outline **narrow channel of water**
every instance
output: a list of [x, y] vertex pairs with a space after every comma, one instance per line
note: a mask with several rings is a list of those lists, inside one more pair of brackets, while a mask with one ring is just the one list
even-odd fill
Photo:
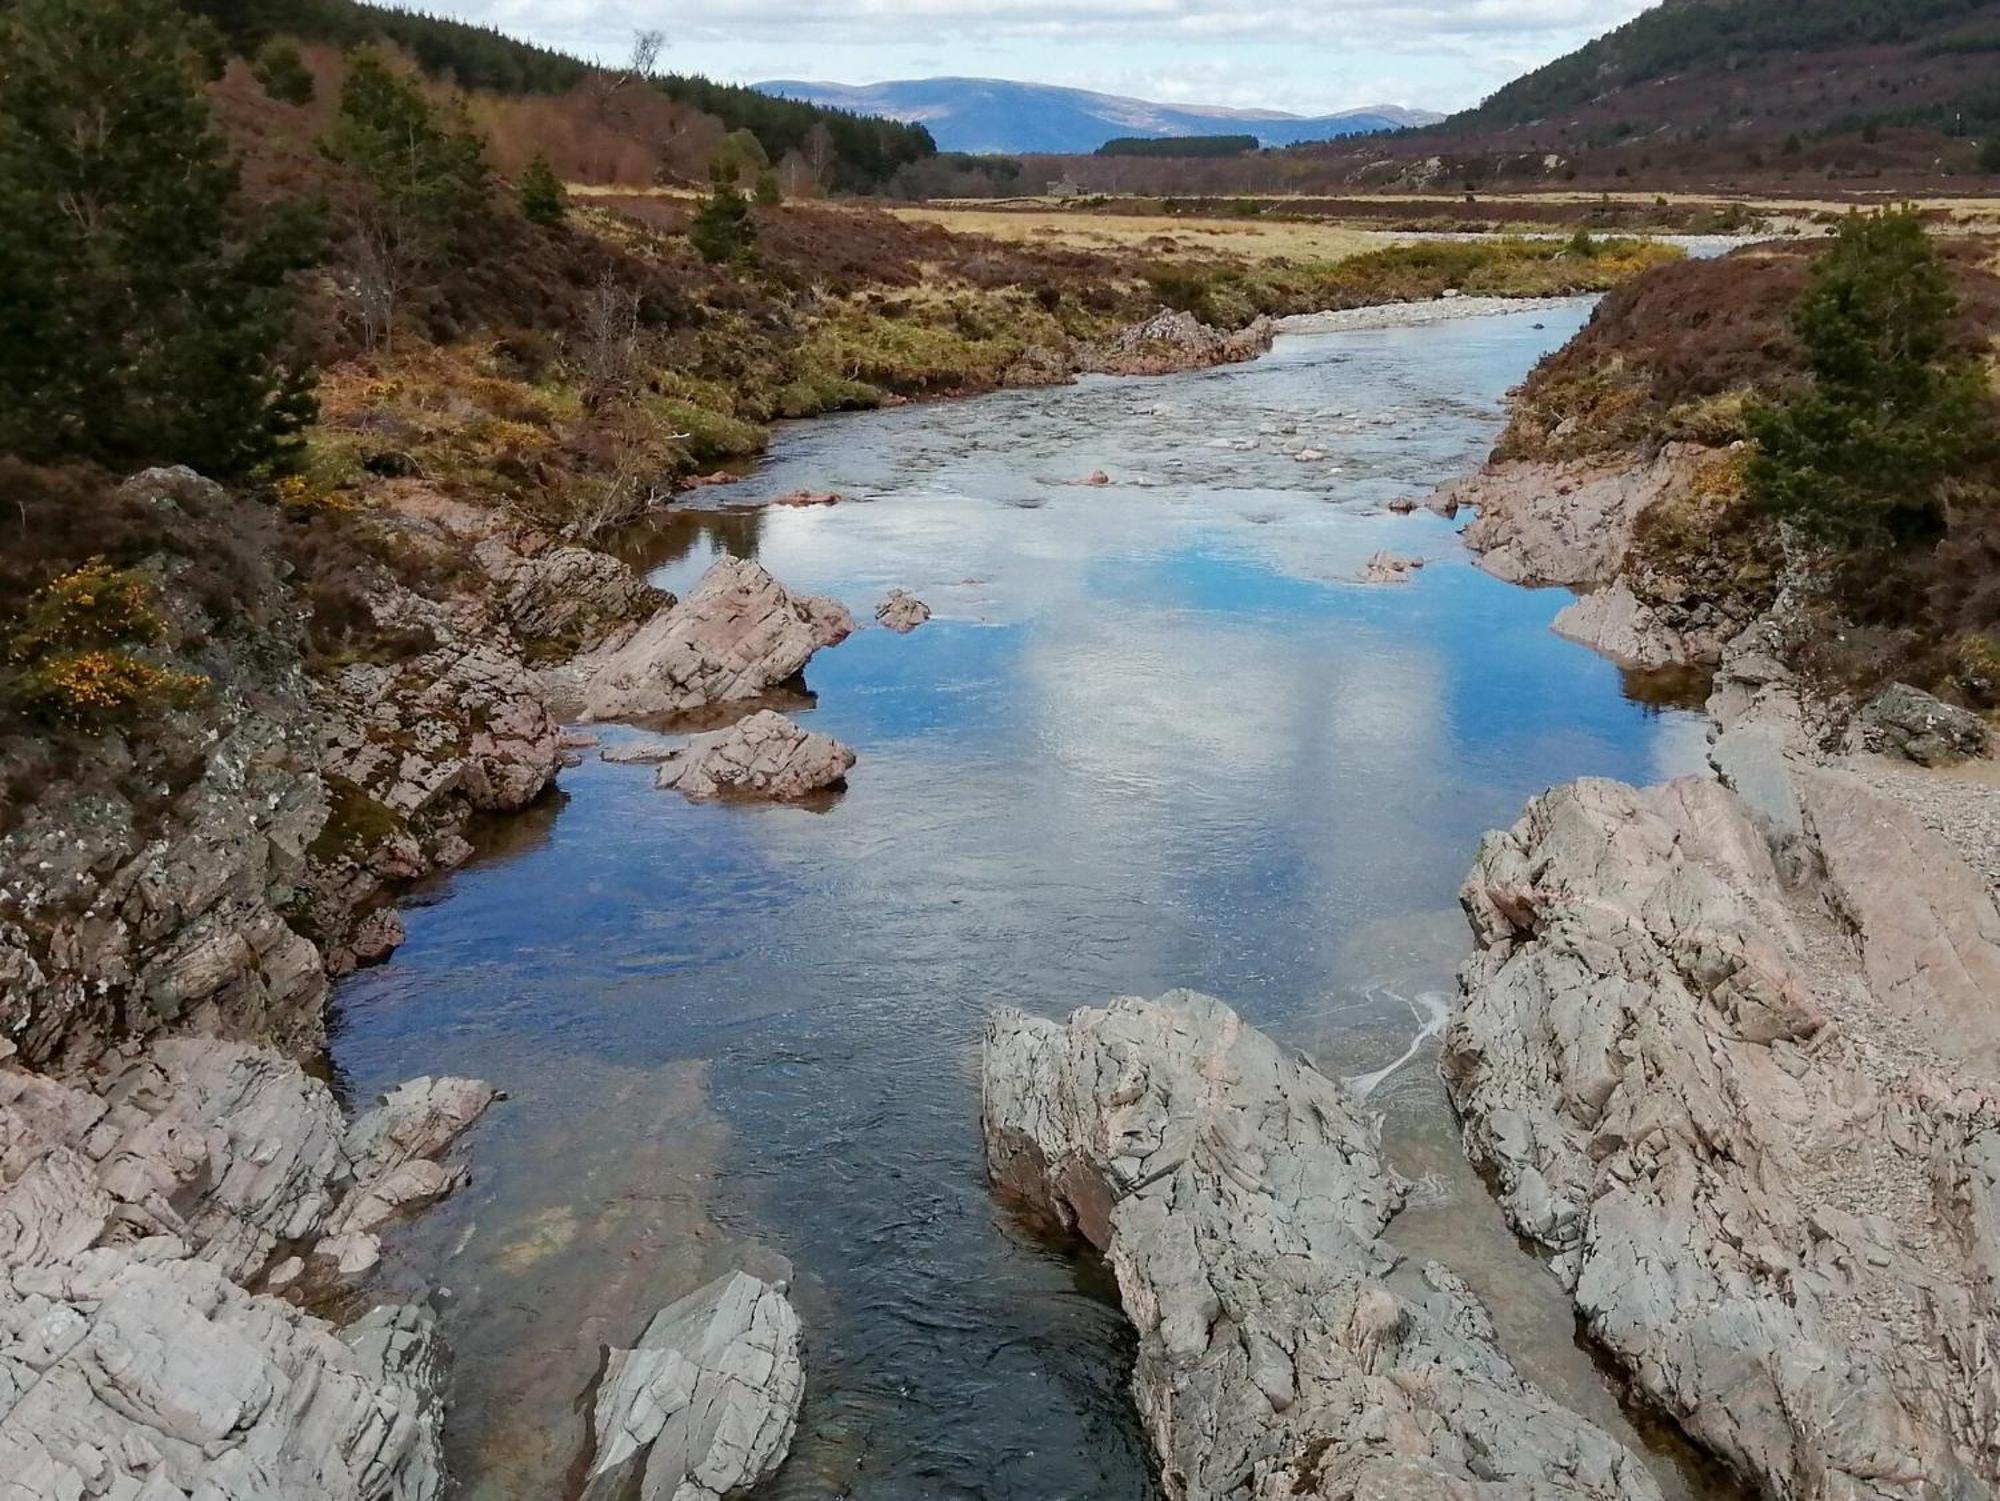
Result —
[[[1478, 839], [1547, 785], [1587, 773], [1650, 781], [1700, 763], [1701, 721], [1627, 697], [1615, 669], [1546, 630], [1566, 596], [1510, 588], [1468, 567], [1449, 522], [1382, 508], [1477, 464], [1496, 432], [1501, 395], [1587, 316], [1575, 309], [1285, 340], [1259, 364], [1163, 380], [1113, 381], [819, 421], [785, 430], [760, 473], [711, 506], [809, 487], [850, 497], [838, 507], [674, 516], [642, 543], [661, 583], [684, 589], [719, 552], [754, 554], [792, 588], [839, 595], [864, 621], [890, 586], [914, 589], [938, 617], [909, 638], [871, 628], [813, 662], [808, 722], [858, 749], [850, 791], [825, 810], [695, 805], [653, 790], [648, 768], [587, 763], [409, 916], [406, 947], [339, 989], [336, 1063], [359, 1097], [421, 1071], [480, 1074], [510, 1092], [474, 1136], [472, 1187], [393, 1239], [389, 1277], [441, 1284], [456, 1363], [450, 1456], [471, 1499], [557, 1497], [586, 1437], [581, 1403], [606, 1345], [631, 1341], [656, 1307], [727, 1267], [791, 1268], [809, 1339], [809, 1398], [798, 1446], [773, 1495], [1046, 1501], [1157, 1495], [1126, 1392], [1131, 1337], [1097, 1268], [1022, 1236], [988, 1201], [977, 1133], [976, 1061], [982, 1018], [1003, 1003], [1053, 1015], [1118, 994], [1202, 987], [1341, 1075], [1377, 1071], [1404, 1054], [1469, 944], [1454, 897]], [[1398, 1163], [1429, 1186], [1396, 1234], [1412, 1251], [1444, 1255], [1486, 1292], [1518, 1360], [1593, 1416], [1619, 1421], [1549, 1278], [1517, 1249], [1458, 1153], [1427, 1044], [1376, 1090]], [[1433, 559], [1412, 585], [1367, 588], [1346, 581], [1382, 547]]]

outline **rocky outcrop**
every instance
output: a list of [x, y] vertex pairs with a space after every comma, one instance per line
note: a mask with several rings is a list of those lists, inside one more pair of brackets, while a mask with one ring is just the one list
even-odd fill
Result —
[[898, 634], [909, 634], [930, 620], [933, 612], [926, 603], [901, 588], [891, 590], [889, 594], [876, 608], [875, 617], [879, 624]]
[[666, 1501], [715, 1501], [736, 1496], [776, 1473], [790, 1449], [804, 1388], [799, 1321], [782, 1289], [737, 1271], [664, 1308], [651, 1321], [636, 1348], [612, 1350], [593, 1409], [594, 1446], [583, 1501], [616, 1501], [634, 1495]]
[[337, 976], [387, 952], [400, 933], [366, 920], [396, 887], [462, 863], [472, 852], [464, 833], [475, 814], [519, 811], [550, 789], [564, 760], [560, 730], [539, 677], [526, 665], [516, 641], [483, 602], [464, 600], [442, 605], [402, 593], [382, 601], [384, 615], [407, 621], [439, 644], [401, 661], [355, 664], [343, 670], [324, 693], [329, 729], [319, 763], [330, 793], [330, 812], [312, 847], [314, 860], [297, 909], [323, 947], [327, 968]]
[[488, 1088], [467, 1080], [415, 1080], [349, 1127], [324, 1085], [264, 1048], [207, 1039], [165, 1039], [76, 1083], [0, 1066], [0, 1492], [30, 1496], [122, 1496], [424, 1501], [444, 1493], [439, 1448], [441, 1362], [430, 1315], [416, 1307], [383, 1307], [343, 1330], [244, 1284], [296, 1282], [310, 1257], [325, 1275], [374, 1244], [369, 1230], [412, 1198], [416, 1178], [433, 1198], [460, 1178], [434, 1161], [493, 1098]]
[[[161, 714], [149, 728], [150, 747], [107, 734], [86, 757], [62, 752], [36, 760], [33, 745], [0, 744], [0, 775], [10, 787], [0, 819], [0, 1035], [36, 1065], [63, 1054], [86, 1060], [123, 1037], [185, 1026], [310, 1048], [322, 1041], [326, 988], [316, 948], [289, 921], [287, 907], [328, 804], [316, 767], [324, 727], [302, 668], [299, 626], [269, 558], [240, 556], [238, 501], [190, 470], [145, 470], [119, 487], [121, 504], [161, 513], [160, 526], [179, 534], [186, 552], [154, 557], [143, 566], [183, 644], [174, 665], [204, 677], [208, 686], [198, 712]], [[211, 549], [230, 570], [236, 605], [257, 630], [215, 629], [189, 559]]]
[[1640, 669], [1661, 669], [1698, 660], [1701, 649], [1692, 646], [1658, 611], [1638, 598], [1625, 578], [1621, 577], [1610, 584], [1584, 594], [1557, 614], [1551, 628], [1559, 635], [1589, 647], [1622, 666]]
[[679, 791], [694, 801], [734, 795], [792, 802], [841, 785], [857, 760], [854, 751], [828, 736], [805, 730], [784, 716], [766, 709], [722, 732], [692, 737], [687, 746], [668, 753], [661, 761], [655, 784], [662, 789]]
[[1160, 375], [1255, 359], [1269, 350], [1275, 338], [1276, 326], [1266, 317], [1231, 333], [1206, 324], [1190, 312], [1163, 309], [1145, 321], [1122, 330], [1102, 346], [1085, 353], [1083, 368], [1100, 373], [1123, 375]]
[[587, 721], [678, 716], [718, 705], [754, 701], [798, 677], [815, 651], [842, 642], [854, 627], [847, 610], [833, 600], [792, 595], [756, 562], [726, 557], [714, 564], [686, 600], [657, 614], [617, 648], [578, 660], [574, 670], [579, 716]]
[[479, 544], [474, 554], [493, 585], [494, 605], [514, 637], [526, 645], [525, 655], [534, 660], [558, 658], [601, 645], [609, 637], [635, 626], [674, 603], [673, 596], [642, 581], [627, 564], [605, 553], [575, 546], [554, 546], [523, 553], [496, 536]]
[[1705, 451], [1675, 444], [1652, 460], [1636, 464], [1628, 460], [1594, 464], [1518, 461], [1497, 463], [1446, 491], [1452, 510], [1470, 505], [1479, 513], [1463, 534], [1484, 570], [1512, 583], [1590, 587], [1613, 583], [1625, 566], [1640, 518], [1667, 495], [1685, 486], [1703, 462]]
[[1492, 1174], [1513, 1227], [1545, 1248], [1593, 1338], [1649, 1401], [1768, 1495], [1793, 1498], [1973, 1497], [2000, 1483], [1992, 1372], [2000, 1366], [2000, 1237], [1993, 1209], [2000, 1141], [2000, 918], [1988, 886], [1914, 816], [1841, 768], [1811, 765], [1771, 723], [1742, 717], [1724, 734], [1717, 759], [1743, 792], [1694, 778], [1643, 792], [1608, 782], [1581, 782], [1539, 798], [1514, 828], [1485, 841], [1463, 895], [1481, 952], [1467, 966], [1442, 1065], [1474, 1159]]
[[1395, 554], [1384, 550], [1371, 555], [1358, 575], [1357, 582], [1370, 585], [1399, 584], [1410, 582], [1415, 574], [1426, 566], [1424, 559]]
[[1856, 714], [1855, 733], [1859, 748], [1895, 756], [1930, 768], [1987, 755], [1992, 745], [1992, 732], [1984, 720], [1967, 710], [1943, 702], [1907, 684], [1894, 683], [1875, 696]]
[[1625, 1449], [1523, 1380], [1495, 1347], [1489, 1316], [1461, 1281], [1442, 1265], [1404, 1268], [1384, 1235], [1408, 1188], [1378, 1155], [1375, 1126], [1336, 1083], [1281, 1050], [1217, 1000], [1182, 991], [1154, 1001], [1126, 999], [1075, 1014], [1066, 1026], [1007, 1011], [990, 1022], [983, 1057], [982, 1120], [995, 1189], [1085, 1237], [1107, 1255], [1140, 1341], [1133, 1388], [1170, 1497], [1183, 1501], [1223, 1498], [1444, 1497], [1506, 1501], [1657, 1496], [1651, 1477]]

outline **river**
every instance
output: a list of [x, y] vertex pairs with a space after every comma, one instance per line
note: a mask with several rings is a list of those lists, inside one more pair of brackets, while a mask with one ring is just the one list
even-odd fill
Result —
[[[640, 544], [659, 583], [683, 591], [720, 552], [753, 554], [793, 589], [838, 595], [864, 620], [892, 585], [925, 597], [938, 617], [908, 638], [869, 628], [811, 664], [808, 723], [859, 751], [849, 791], [823, 808], [696, 806], [652, 788], [650, 768], [586, 761], [547, 804], [491, 830], [476, 861], [421, 895], [396, 956], [339, 987], [333, 1056], [357, 1101], [414, 1072], [474, 1073], [509, 1092], [471, 1139], [471, 1187], [390, 1239], [386, 1284], [435, 1284], [455, 1352], [450, 1458], [474, 1500], [560, 1497], [587, 1438], [583, 1404], [607, 1344], [631, 1343], [656, 1307], [730, 1266], [791, 1275], [807, 1334], [809, 1397], [795, 1454], [770, 1495], [1045, 1501], [1158, 1495], [1125, 1390], [1132, 1341], [1099, 1267], [1012, 1227], [985, 1192], [977, 1123], [976, 1055], [983, 1017], [999, 1004], [1055, 1015], [1119, 994], [1205, 988], [1338, 1075], [1367, 1075], [1395, 1062], [1443, 1003], [1469, 938], [1454, 898], [1478, 839], [1547, 785], [1585, 774], [1650, 782], [1700, 765], [1700, 716], [1638, 701], [1612, 667], [1546, 629], [1568, 595], [1508, 587], [1468, 566], [1451, 522], [1383, 510], [1477, 464], [1496, 435], [1503, 393], [1588, 316], [1584, 304], [1418, 327], [1287, 338], [1257, 364], [1158, 380], [1107, 380], [788, 426], [756, 476], [655, 527]], [[1550, 1277], [1518, 1248], [1458, 1152], [1428, 1042], [1376, 1088], [1393, 1160], [1424, 1185], [1391, 1237], [1456, 1265], [1493, 1303], [1506, 1345], [1528, 1372], [1608, 1425], [1622, 1421]], [[1383, 547], [1432, 560], [1412, 584], [1368, 588], [1347, 580]], [[747, 501], [807, 487], [850, 497], [833, 508], [740, 509]], [[1672, 1494], [1693, 1494], [1671, 1452], [1652, 1452]]]

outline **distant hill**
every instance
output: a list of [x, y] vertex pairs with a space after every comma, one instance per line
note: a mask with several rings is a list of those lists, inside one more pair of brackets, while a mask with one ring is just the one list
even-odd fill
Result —
[[1282, 112], [1165, 104], [1062, 87], [1002, 80], [946, 77], [858, 86], [795, 80], [768, 81], [754, 86], [769, 94], [843, 110], [918, 123], [928, 127], [940, 150], [953, 152], [1087, 154], [1114, 138], [1167, 138], [1253, 133], [1264, 146], [1279, 146], [1428, 124], [1443, 117], [1431, 112], [1384, 105], [1311, 118]]
[[1504, 86], [1481, 105], [1450, 119], [1446, 134], [1513, 132], [1554, 127], [1623, 129], [1630, 137], [1665, 132], [1686, 136], [1829, 135], [1867, 127], [1925, 127], [1956, 132], [1987, 129], [2000, 118], [2000, 0], [1667, 0], [1573, 53]]

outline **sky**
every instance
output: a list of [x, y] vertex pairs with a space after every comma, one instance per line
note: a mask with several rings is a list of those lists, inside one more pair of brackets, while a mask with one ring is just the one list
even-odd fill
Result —
[[483, 23], [590, 58], [621, 58], [636, 28], [658, 28], [667, 36], [663, 67], [740, 83], [782, 78], [858, 84], [950, 74], [1053, 83], [1163, 101], [1324, 113], [1380, 102], [1449, 111], [1475, 103], [1505, 82], [1630, 19], [1655, 0], [707, 0], [427, 0], [423, 8]]

